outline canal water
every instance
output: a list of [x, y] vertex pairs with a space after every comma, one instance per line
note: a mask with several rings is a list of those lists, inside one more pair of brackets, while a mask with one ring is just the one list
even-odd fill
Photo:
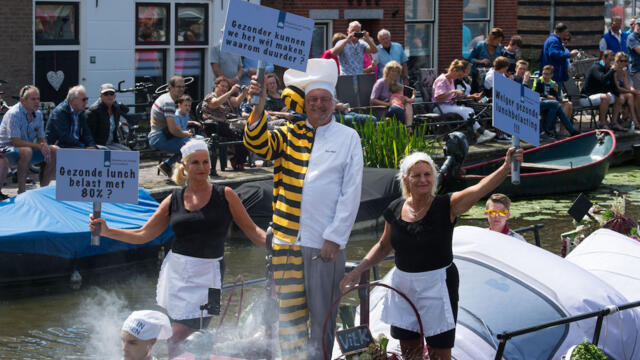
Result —
[[[119, 330], [123, 321], [131, 311], [141, 309], [157, 309], [155, 302], [155, 289], [158, 269], [155, 265], [141, 268], [129, 269], [92, 283], [83, 285], [79, 290], [73, 290], [65, 283], [32, 291], [26, 296], [22, 293], [0, 295], [0, 359], [120, 359]], [[540, 232], [542, 247], [559, 255], [561, 245], [560, 234], [576, 227], [567, 212], [577, 193], [543, 198], [516, 199], [511, 206], [511, 229], [541, 223], [545, 225]], [[588, 195], [593, 202], [607, 208], [616, 192], [627, 195], [627, 214], [635, 219], [640, 219], [640, 169], [635, 166], [611, 168], [602, 186]], [[226, 265], [225, 283], [231, 283], [238, 274], [242, 274], [246, 280], [264, 277], [264, 251], [250, 245], [248, 241], [240, 239], [230, 239], [227, 244], [225, 257]], [[379, 237], [381, 228], [353, 235], [347, 249], [347, 259], [360, 260]], [[460, 218], [457, 224], [487, 227], [483, 201], [477, 204], [466, 214]], [[260, 285], [246, 288], [244, 305], [261, 296], [264, 290]], [[166, 346], [161, 343], [155, 349], [160, 358], [166, 355]], [[234, 317], [238, 299], [237, 295], [232, 302], [229, 318]], [[393, 265], [390, 261], [381, 266], [383, 274]], [[533, 233], [526, 233], [525, 238], [533, 243]], [[212, 326], [217, 325], [219, 319], [215, 317]], [[227, 301], [224, 294], [223, 303]]]

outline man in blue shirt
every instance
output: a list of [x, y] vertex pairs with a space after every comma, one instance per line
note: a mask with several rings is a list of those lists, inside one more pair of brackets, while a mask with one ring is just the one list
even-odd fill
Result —
[[26, 178], [30, 164], [46, 163], [40, 185], [47, 186], [55, 177], [57, 147], [53, 145], [48, 145], [45, 136], [43, 117], [39, 109], [40, 99], [39, 89], [34, 86], [26, 85], [20, 91], [20, 101], [9, 109], [5, 115], [0, 126], [0, 152], [6, 151], [5, 156], [11, 166], [17, 165], [18, 185], [18, 194], [26, 191]]
[[406, 86], [408, 83], [408, 69], [407, 64], [408, 58], [401, 44], [396, 42], [391, 42], [391, 35], [389, 31], [385, 29], [378, 31], [377, 38], [379, 42], [377, 55], [378, 63], [378, 78], [382, 78], [385, 65], [390, 61], [394, 60], [402, 65], [402, 76], [403, 82]]
[[627, 42], [627, 46], [630, 56], [631, 60], [630, 73], [633, 83], [633, 87], [636, 89], [640, 89], [640, 22], [636, 22], [632, 27], [633, 33], [628, 37]]
[[554, 71], [553, 80], [557, 82], [560, 89], [562, 89], [564, 82], [568, 80], [568, 59], [575, 57], [578, 53], [578, 50], [566, 51], [561, 41], [566, 37], [570, 36], [567, 25], [561, 23], [557, 23], [554, 29], [554, 33], [547, 38], [544, 44], [540, 57], [540, 73], [546, 65], [554, 65]]
[[599, 43], [599, 48], [602, 53], [606, 50], [611, 50], [615, 53], [622, 51], [628, 54], [628, 50], [626, 45], [628, 36], [626, 32], [621, 32], [622, 23], [622, 19], [618, 16], [614, 16], [609, 30], [605, 33], [603, 35]]
[[88, 99], [85, 88], [80, 84], [69, 89], [66, 100], [59, 104], [52, 112], [46, 126], [46, 136], [48, 143], [64, 148], [80, 148], [95, 149], [97, 147], [87, 123], [85, 109]]

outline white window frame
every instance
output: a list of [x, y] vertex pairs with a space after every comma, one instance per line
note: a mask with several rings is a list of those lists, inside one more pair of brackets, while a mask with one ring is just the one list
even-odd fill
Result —
[[319, 25], [321, 25], [326, 26], [326, 30], [325, 35], [326, 47], [320, 52], [322, 53], [327, 50], [332, 48], [333, 26], [333, 20], [315, 20], [314, 28]]
[[[430, 49], [426, 49], [432, 64], [427, 65], [431, 68], [435, 68], [437, 65], [438, 33], [438, 27], [439, 23], [437, 14], [439, 9], [439, 0], [428, 0], [432, 2], [432, 12], [431, 10], [432, 17], [429, 19], [408, 19], [404, 18], [405, 34], [405, 47], [404, 45], [405, 52], [409, 52], [409, 45], [407, 41], [406, 34], [406, 26], [410, 24], [431, 24], [431, 37], [432, 45]], [[412, 0], [418, 3], [426, 0]], [[413, 1], [411, 0], [405, 0], [405, 7], [407, 1]]]

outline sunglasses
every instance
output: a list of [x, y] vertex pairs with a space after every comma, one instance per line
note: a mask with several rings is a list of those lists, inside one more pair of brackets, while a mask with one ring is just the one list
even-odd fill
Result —
[[80, 99], [84, 102], [88, 101], [89, 98], [87, 97], [83, 97], [85, 98]]
[[107, 91], [109, 92], [105, 92], [101, 94], [103, 95], [108, 96], [114, 96], [115, 94], [115, 92]]
[[27, 85], [23, 87], [20, 92], [20, 98], [24, 97], [24, 94], [30, 89], [36, 87], [32, 85]]
[[488, 209], [484, 211], [485, 215], [494, 216], [499, 216], [504, 217], [508, 215], [509, 214], [509, 210], [500, 210], [492, 209]]

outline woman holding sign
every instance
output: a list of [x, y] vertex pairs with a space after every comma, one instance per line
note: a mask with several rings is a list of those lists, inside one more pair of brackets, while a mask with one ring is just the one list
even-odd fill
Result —
[[[384, 211], [385, 227], [382, 236], [356, 268], [345, 276], [340, 284], [342, 290], [357, 283], [362, 273], [381, 261], [394, 249], [396, 267], [391, 280], [391, 285], [408, 296], [419, 311], [431, 359], [450, 360], [455, 338], [455, 326], [457, 317], [458, 287], [459, 280], [457, 268], [453, 262], [452, 243], [453, 230], [457, 217], [463, 214], [480, 199], [498, 186], [509, 174], [512, 157], [522, 162], [522, 149], [509, 148], [503, 165], [477, 184], [458, 192], [440, 195], [436, 195], [436, 183], [437, 173], [433, 161], [427, 154], [420, 152], [413, 153], [402, 160], [398, 176], [401, 182], [403, 197], [392, 202]], [[391, 325], [391, 336], [399, 339], [404, 359], [421, 358], [422, 353], [418, 322], [408, 302], [394, 292], [389, 291], [383, 303], [382, 320]]]
[[[141, 229], [119, 229], [109, 228], [103, 219], [90, 219], [90, 227], [93, 232], [100, 223], [100, 235], [132, 244], [141, 244], [150, 241], [162, 233], [169, 224], [176, 235], [171, 249], [165, 258], [160, 271], [157, 289], [157, 303], [166, 309], [172, 323], [173, 336], [168, 340], [169, 359], [179, 354], [179, 345], [188, 336], [200, 327], [200, 306], [208, 302], [209, 289], [220, 289], [222, 280], [224, 247], [225, 239], [231, 220], [235, 222], [250, 240], [260, 247], [265, 247], [265, 233], [251, 220], [238, 196], [231, 188], [207, 183], [210, 166], [209, 153], [206, 143], [200, 140], [191, 140], [181, 148], [182, 159], [174, 171], [173, 180], [178, 184], [187, 184], [186, 187], [176, 190], [161, 202], [157, 210]], [[211, 319], [211, 314], [205, 314], [203, 326], [207, 326]]]

